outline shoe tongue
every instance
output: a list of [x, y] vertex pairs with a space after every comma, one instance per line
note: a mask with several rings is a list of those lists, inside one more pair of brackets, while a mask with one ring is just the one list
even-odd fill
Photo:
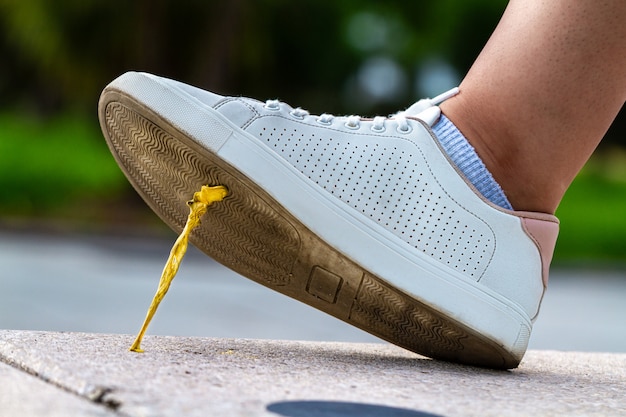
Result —
[[420, 119], [432, 127], [439, 118], [441, 114], [440, 108], [434, 104], [431, 99], [422, 99], [417, 102], [404, 111], [399, 113], [406, 117], [415, 118]]
[[420, 119], [425, 122], [428, 126], [432, 127], [441, 116], [441, 109], [437, 106], [432, 106], [412, 117]]
[[407, 117], [414, 117], [422, 120], [432, 127], [432, 126], [439, 118], [441, 114], [441, 111], [437, 105], [449, 98], [459, 93], [459, 89], [455, 87], [431, 99], [422, 99], [418, 101], [401, 113]]
[[433, 102], [429, 99], [421, 99], [402, 112], [405, 116], [410, 117], [414, 117], [428, 108], [433, 107]]

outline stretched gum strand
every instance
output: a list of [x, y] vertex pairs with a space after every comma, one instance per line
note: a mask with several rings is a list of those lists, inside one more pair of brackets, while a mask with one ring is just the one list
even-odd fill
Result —
[[228, 192], [227, 188], [223, 186], [209, 186], [203, 185], [200, 191], [194, 193], [192, 200], [188, 202], [190, 210], [186, 224], [180, 235], [175, 242], [162, 272], [156, 293], [154, 296], [142, 326], [135, 340], [129, 350], [135, 352], [143, 352], [140, 346], [141, 342], [150, 323], [160, 303], [169, 289], [170, 285], [176, 274], [187, 250], [189, 236], [194, 229], [201, 223], [201, 218], [206, 212], [209, 206], [215, 202], [218, 202], [227, 196]]

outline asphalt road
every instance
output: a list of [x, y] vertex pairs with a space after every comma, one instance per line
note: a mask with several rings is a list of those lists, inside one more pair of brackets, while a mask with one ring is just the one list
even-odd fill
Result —
[[[0, 329], [75, 331], [99, 333], [137, 333], [157, 285], [160, 274], [174, 239], [118, 238], [93, 235], [51, 235], [0, 231]], [[375, 342], [379, 340], [334, 318], [243, 278], [206, 257], [194, 248], [190, 248], [177, 277], [148, 330], [148, 334], [161, 335], [360, 342]], [[531, 339], [530, 348], [573, 351], [626, 352], [626, 270], [606, 269], [599, 270], [554, 268], [552, 272], [550, 285]]]

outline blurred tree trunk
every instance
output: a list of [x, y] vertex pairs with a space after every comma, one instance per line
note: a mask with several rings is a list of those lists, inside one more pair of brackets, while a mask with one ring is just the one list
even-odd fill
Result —
[[165, 26], [167, 22], [167, 15], [166, 2], [159, 0], [140, 0], [135, 2], [135, 9], [133, 13], [137, 22], [135, 30], [128, 34], [128, 38], [131, 42], [133, 53], [133, 60], [139, 68], [137, 69], [148, 70], [154, 68], [162, 68], [167, 72], [171, 72], [171, 64], [168, 58], [167, 43], [164, 42], [163, 35], [166, 33]]
[[206, 14], [206, 29], [203, 33], [203, 37], [196, 48], [195, 55], [196, 64], [191, 73], [193, 79], [197, 82], [199, 86], [206, 89], [224, 91], [228, 90], [232, 85], [233, 66], [237, 64], [234, 61], [238, 44], [240, 29], [242, 22], [244, 5], [241, 0], [232, 0], [223, 4], [219, 11]]

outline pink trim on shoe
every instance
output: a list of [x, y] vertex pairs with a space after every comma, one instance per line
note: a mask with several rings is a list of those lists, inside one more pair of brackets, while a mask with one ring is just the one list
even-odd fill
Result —
[[521, 219], [523, 227], [526, 232], [533, 240], [536, 244], [539, 250], [542, 262], [542, 275], [544, 287], [547, 288], [549, 276], [549, 269], [552, 259], [559, 230], [559, 226], [558, 221], [551, 221], [522, 217]]

